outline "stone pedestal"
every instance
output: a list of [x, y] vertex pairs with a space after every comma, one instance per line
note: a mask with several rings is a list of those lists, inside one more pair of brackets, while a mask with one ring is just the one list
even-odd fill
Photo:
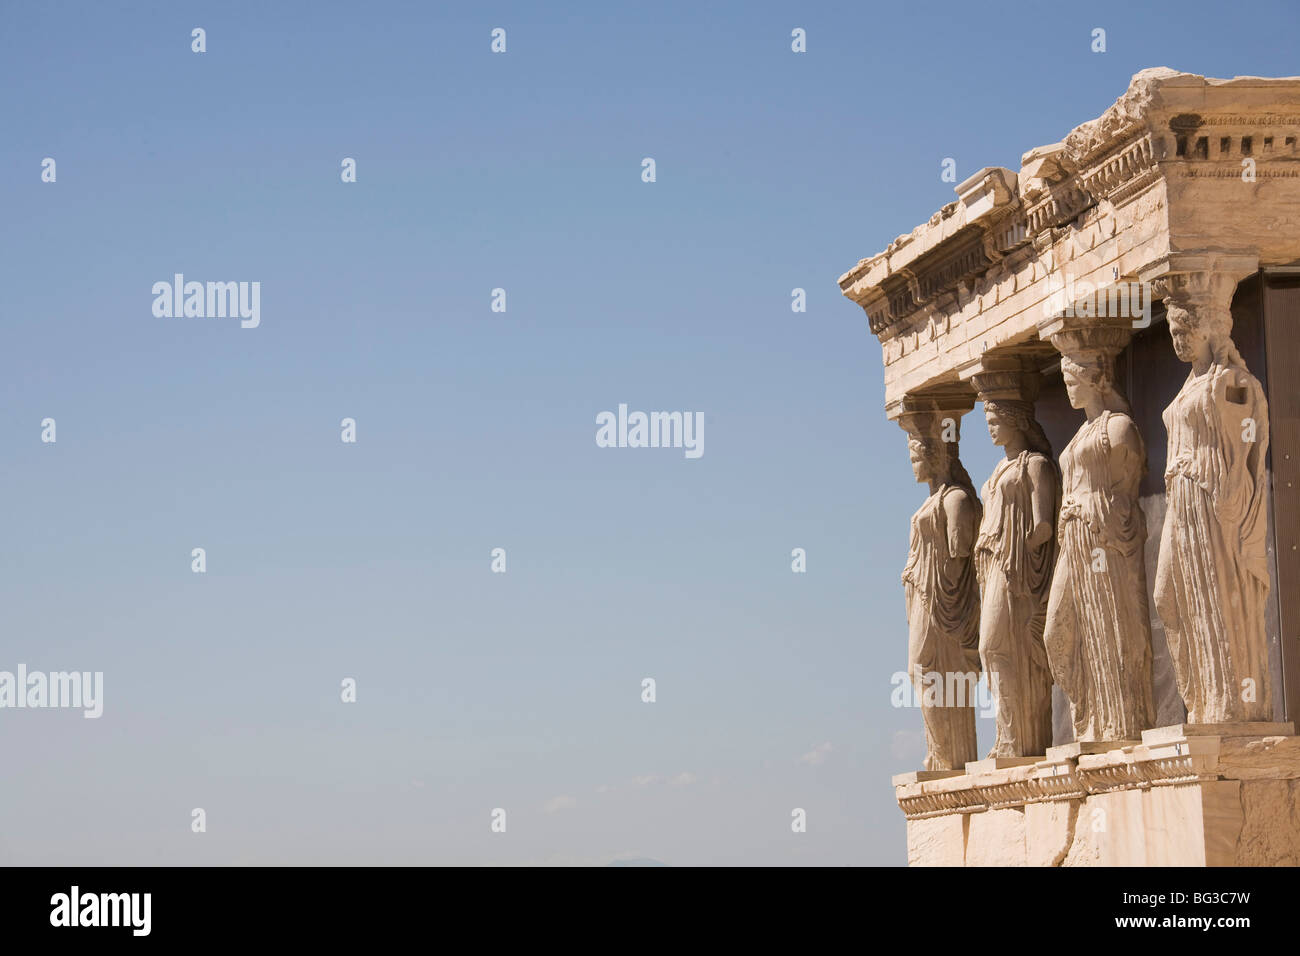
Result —
[[907, 817], [909, 865], [916, 866], [1293, 866], [1300, 865], [1300, 740], [1291, 724], [1250, 723], [1211, 725], [1177, 725], [1144, 731], [1141, 742], [1054, 747], [1048, 755], [1020, 766], [990, 766], [991, 760], [968, 764], [966, 773], [898, 775], [894, 780], [898, 802]]

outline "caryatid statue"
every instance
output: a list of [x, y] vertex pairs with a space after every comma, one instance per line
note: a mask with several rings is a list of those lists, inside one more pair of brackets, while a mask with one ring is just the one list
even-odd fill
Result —
[[904, 411], [899, 424], [908, 432], [911, 464], [917, 481], [928, 483], [931, 494], [911, 519], [909, 559], [902, 575], [909, 623], [908, 674], [921, 706], [927, 744], [926, 770], [962, 770], [967, 762], [978, 760], [975, 717], [975, 693], [979, 670], [979, 595], [972, 553], [981, 512], [979, 499], [958, 455], [959, 421], [966, 408]]
[[1204, 271], [1171, 275], [1157, 281], [1157, 292], [1165, 295], [1169, 328], [1177, 358], [1192, 365], [1187, 380], [1163, 415], [1167, 430], [1166, 507], [1154, 591], [1156, 607], [1164, 627], [1180, 694], [1187, 706], [1189, 723], [1269, 721], [1273, 716], [1265, 617], [1269, 580], [1266, 552], [1268, 408], [1260, 382], [1248, 371], [1231, 338], [1231, 299], [1236, 283], [1234, 275], [1213, 271], [1212, 264]]
[[1058, 523], [1059, 553], [1050, 591], [1044, 641], [1053, 676], [1069, 700], [1075, 739], [1082, 742], [1136, 740], [1154, 724], [1150, 622], [1144, 555], [1146, 530], [1138, 489], [1146, 469], [1146, 448], [1115, 379], [1115, 358], [1132, 335], [1130, 328], [1101, 326], [1058, 332], [1050, 338], [1062, 355], [1061, 367], [1070, 405], [1085, 411], [1086, 419], [1059, 458], [1063, 487]]
[[981, 592], [980, 654], [996, 706], [996, 739], [989, 757], [1019, 757], [1043, 754], [1052, 741], [1051, 675], [1043, 640], [1048, 596], [1056, 555], [1055, 522], [1059, 497], [1059, 478], [1049, 442], [1033, 413], [1038, 381], [1036, 372], [992, 371], [975, 374], [973, 381], [983, 403], [992, 441], [1006, 451], [982, 491], [984, 513], [974, 551]]

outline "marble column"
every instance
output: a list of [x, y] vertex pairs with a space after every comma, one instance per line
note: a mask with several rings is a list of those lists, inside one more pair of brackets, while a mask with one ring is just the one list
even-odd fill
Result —
[[1115, 375], [1115, 359], [1131, 338], [1131, 326], [1101, 325], [1058, 328], [1049, 338], [1062, 355], [1061, 369], [1070, 405], [1085, 412], [1086, 420], [1061, 453], [1062, 499], [1057, 525], [1058, 555], [1048, 602], [1044, 642], [1053, 677], [1068, 698], [1076, 742], [1137, 741], [1154, 723], [1150, 618], [1144, 555], [1146, 523], [1139, 501], [1139, 487], [1146, 470], [1146, 448]]
[[980, 501], [959, 457], [960, 420], [973, 407], [973, 397], [932, 398], [907, 396], [898, 422], [908, 435], [909, 458], [917, 481], [928, 485], [930, 494], [911, 520], [908, 562], [902, 574], [909, 626], [908, 672], [922, 712], [927, 744], [925, 770], [962, 770], [967, 762], [978, 759], [975, 718], [976, 690], [979, 672], [979, 592], [972, 554], [981, 515]]
[[1189, 377], [1162, 416], [1169, 434], [1165, 474], [1167, 511], [1161, 539], [1154, 592], [1156, 608], [1166, 632], [1178, 684], [1192, 724], [1208, 724], [1273, 720], [1273, 706], [1265, 612], [1270, 583], [1266, 549], [1268, 511], [1265, 463], [1269, 436], [1268, 406], [1263, 389], [1233, 344], [1231, 302], [1238, 281], [1258, 267], [1254, 257], [1220, 253], [1172, 254], [1154, 278], [1155, 293], [1165, 299], [1172, 345], [1179, 359], [1190, 365]]
[[975, 546], [975, 559], [981, 594], [979, 653], [992, 690], [996, 711], [996, 739], [989, 757], [1016, 758], [1043, 754], [1052, 743], [1052, 678], [1044, 644], [1049, 589], [1057, 552], [1055, 525], [1061, 483], [1050, 445], [1033, 412], [1040, 378], [1035, 370], [1013, 358], [1009, 363], [986, 355], [971, 380], [983, 404], [992, 442], [1004, 448], [1006, 453], [982, 488], [984, 512]]

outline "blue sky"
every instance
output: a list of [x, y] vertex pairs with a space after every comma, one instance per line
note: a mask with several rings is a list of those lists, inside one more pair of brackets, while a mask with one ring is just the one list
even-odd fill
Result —
[[[911, 479], [903, 433], [884, 418], [879, 347], [835, 278], [954, 198], [939, 163], [954, 157], [959, 179], [1058, 139], [1111, 104], [1138, 69], [1161, 65], [1212, 76], [1296, 74], [1294, 6], [1100, 3], [1055, 7], [759, 3], [695, 4], [7, 4], [0, 36], [0, 178], [6, 227], [0, 234], [0, 439], [7, 450], [0, 563], [0, 669], [104, 671], [104, 717], [85, 721], [77, 711], [1, 710], [0, 862], [33, 864], [592, 863], [643, 856], [674, 864], [903, 864], [904, 832], [888, 776], [920, 765], [920, 713], [890, 707], [890, 675], [906, 666], [902, 587], [908, 517], [926, 495]], [[180, 271], [193, 280], [261, 282], [261, 323], [153, 316], [151, 285]], [[617, 407], [703, 412], [706, 451], [597, 448], [594, 416]], [[966, 418], [962, 455], [978, 485], [996, 458], [975, 414]], [[793, 547], [807, 549], [808, 573], [790, 573]], [[492, 28], [507, 30], [507, 53], [489, 52]], [[494, 807], [508, 810], [507, 833], [489, 832]], [[1107, 53], [1089, 52], [1093, 27], [1107, 30]], [[807, 313], [790, 312], [792, 288], [807, 289]], [[793, 807], [807, 810], [808, 833], [791, 833]], [[357, 183], [340, 182], [342, 158], [357, 160]], [[340, 442], [342, 418], [357, 420], [357, 443]], [[207, 573], [190, 572], [193, 547], [206, 548]], [[191, 53], [192, 28], [207, 30], [207, 53]], [[507, 289], [507, 312], [490, 311], [491, 289]], [[357, 703], [340, 701], [342, 678], [357, 680]], [[807, 30], [807, 53], [790, 52], [793, 28]], [[207, 811], [207, 833], [191, 833], [192, 808]], [[57, 182], [41, 183], [42, 158], [57, 160]], [[642, 678], [657, 680], [657, 702], [641, 703]], [[40, 441], [43, 418], [57, 420], [57, 443]], [[507, 549], [507, 573], [490, 572], [495, 547]], [[641, 182], [642, 158], [656, 159], [657, 182]]]

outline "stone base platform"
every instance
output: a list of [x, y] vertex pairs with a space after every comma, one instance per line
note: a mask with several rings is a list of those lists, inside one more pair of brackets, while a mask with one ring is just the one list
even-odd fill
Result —
[[965, 771], [921, 771], [893, 778], [899, 804], [907, 818], [908, 858], [911, 866], [1300, 866], [1300, 740], [1291, 724], [1254, 724], [1176, 725], [1144, 731], [1141, 742], [1053, 746], [1045, 756], [1023, 762], [986, 760], [968, 763]]

